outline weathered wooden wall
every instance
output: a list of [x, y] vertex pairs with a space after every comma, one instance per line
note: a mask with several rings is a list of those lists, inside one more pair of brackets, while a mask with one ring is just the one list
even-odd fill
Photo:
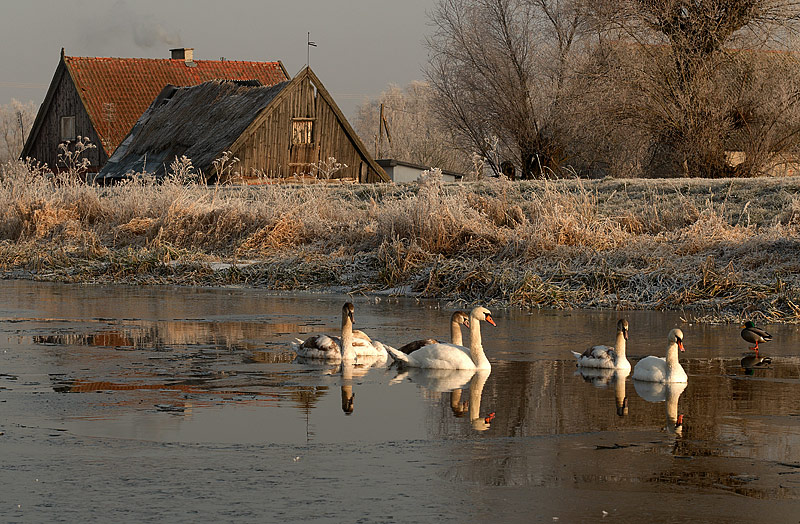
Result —
[[50, 169], [57, 171], [65, 168], [58, 161], [60, 138], [60, 117], [65, 116], [75, 116], [75, 135], [89, 137], [90, 142], [98, 148], [89, 150], [83, 157], [88, 158], [91, 163], [90, 172], [97, 172], [99, 166], [107, 161], [107, 157], [73, 82], [62, 61], [54, 79], [55, 83], [51, 108], [45, 115], [34, 141], [27, 153], [30, 157], [47, 164]]
[[[240, 159], [239, 172], [244, 178], [255, 178], [259, 176], [278, 178], [316, 174], [310, 164], [333, 157], [348, 167], [333, 174], [332, 178], [349, 179], [365, 182], [379, 181], [380, 177], [367, 163], [337, 118], [335, 111], [314, 86], [310, 78], [305, 76], [282, 91], [264, 112], [258, 116], [232, 148], [232, 153]], [[299, 146], [292, 143], [293, 123], [296, 118], [313, 119], [312, 143], [308, 146]]]

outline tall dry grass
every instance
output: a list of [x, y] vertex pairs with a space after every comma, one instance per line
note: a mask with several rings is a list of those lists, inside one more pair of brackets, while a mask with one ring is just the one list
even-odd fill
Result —
[[[504, 180], [446, 184], [434, 173], [414, 185], [271, 185], [255, 187], [203, 186], [175, 176], [156, 184], [144, 177], [106, 188], [47, 177], [30, 164], [13, 162], [0, 167], [0, 265], [7, 274], [69, 280], [258, 285], [282, 289], [325, 288], [372, 291], [386, 289], [461, 302], [498, 303], [523, 307], [590, 307], [684, 309], [703, 320], [757, 319], [790, 322], [800, 320], [800, 179], [539, 181], [512, 184]], [[217, 261], [235, 262], [231, 268], [216, 272], [211, 264]]]

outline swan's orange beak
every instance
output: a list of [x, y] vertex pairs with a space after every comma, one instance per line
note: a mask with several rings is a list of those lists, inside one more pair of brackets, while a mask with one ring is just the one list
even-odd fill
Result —
[[681, 352], [685, 351], [685, 349], [683, 345], [682, 341], [677, 341], [678, 347]]
[[677, 416], [676, 427], [678, 427], [682, 426], [683, 422], [683, 414]]
[[495, 412], [493, 412], [488, 415], [488, 416], [484, 418], [485, 423], [488, 424], [492, 422], [495, 417]]
[[496, 323], [495, 322], [490, 314], [486, 314], [485, 316], [485, 320], [492, 325], [496, 327]]

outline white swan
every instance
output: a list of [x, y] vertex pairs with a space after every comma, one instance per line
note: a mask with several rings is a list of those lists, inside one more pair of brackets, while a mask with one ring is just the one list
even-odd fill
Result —
[[362, 356], [372, 356], [377, 357], [385, 362], [387, 355], [384, 345], [377, 341], [372, 341], [367, 335], [360, 331], [352, 329], [354, 321], [354, 305], [348, 302], [342, 306], [342, 317], [341, 338], [322, 334], [310, 337], [304, 341], [299, 339], [292, 342], [292, 346], [299, 357], [315, 359], [353, 361]]
[[484, 320], [496, 326], [490, 311], [483, 307], [475, 307], [470, 314], [470, 348], [459, 345], [444, 343], [439, 343], [427, 345], [411, 353], [407, 354], [387, 346], [390, 356], [401, 365], [412, 367], [442, 369], [468, 369], [491, 370], [491, 365], [483, 350], [480, 329], [480, 321]]
[[683, 334], [681, 330], [676, 328], [670, 331], [668, 337], [669, 345], [667, 349], [667, 353], [666, 358], [662, 357], [649, 356], [639, 361], [634, 368], [633, 379], [638, 381], [668, 383], [684, 383], [688, 381], [688, 376], [678, 361], [678, 351], [684, 351], [683, 340]]
[[602, 345], [594, 346], [581, 353], [572, 351], [573, 355], [577, 358], [577, 365], [581, 367], [590, 368], [621, 369], [630, 369], [631, 365], [626, 356], [626, 342], [628, 338], [628, 321], [624, 319], [620, 319], [617, 324], [617, 330], [616, 343], [614, 347]]
[[[468, 314], [462, 311], [456, 311], [451, 315], [450, 330], [450, 343], [461, 346], [463, 346], [463, 341], [461, 329], [462, 324], [469, 327], [469, 318]], [[409, 354], [425, 346], [439, 343], [437, 339], [428, 338], [414, 341], [396, 349], [399, 351]]]

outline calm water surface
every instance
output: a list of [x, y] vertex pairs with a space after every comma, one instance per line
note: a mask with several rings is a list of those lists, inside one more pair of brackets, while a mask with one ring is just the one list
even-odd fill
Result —
[[[664, 355], [668, 330], [682, 327], [687, 350], [680, 358], [690, 377], [687, 387], [654, 387], [611, 374], [579, 375], [569, 351], [614, 341], [617, 312], [493, 311], [498, 327], [483, 325], [484, 346], [493, 366], [491, 374], [402, 372], [385, 366], [341, 366], [297, 361], [288, 342], [311, 333], [339, 331], [341, 305], [349, 297], [329, 295], [278, 296], [258, 290], [68, 285], [0, 280], [0, 520], [4, 522], [148, 521], [461, 522], [800, 522], [800, 330], [793, 326], [766, 326], [775, 337], [760, 353], [772, 357], [770, 365], [743, 368], [741, 359], [749, 353], [737, 326], [691, 325], [675, 313], [625, 312], [631, 324], [628, 356]], [[433, 302], [356, 297], [356, 327], [394, 346], [424, 335], [448, 336], [449, 308]]]

